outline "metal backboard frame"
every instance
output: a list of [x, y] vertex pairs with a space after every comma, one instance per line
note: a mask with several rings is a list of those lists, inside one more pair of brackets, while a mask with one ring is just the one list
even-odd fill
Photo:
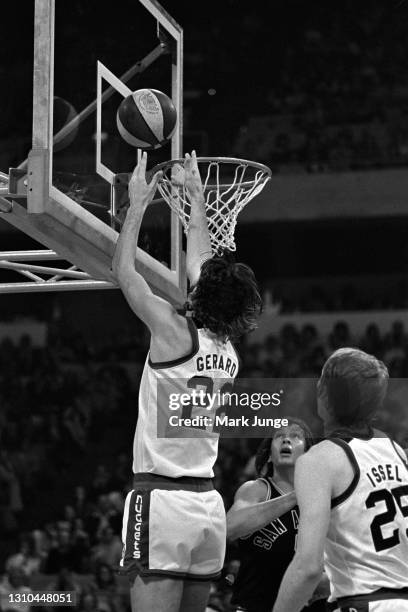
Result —
[[[157, 20], [158, 46], [142, 60], [133, 58], [134, 63], [125, 74], [118, 77], [99, 62], [95, 69], [98, 86], [98, 97], [78, 114], [74, 122], [65, 126], [57, 135], [53, 136], [53, 107], [54, 87], [55, 3], [64, 0], [35, 0], [35, 15], [32, 148], [27, 159], [20, 164], [19, 169], [28, 172], [23, 181], [17, 181], [18, 187], [10, 191], [10, 176], [7, 190], [6, 179], [2, 180], [0, 192], [0, 213], [3, 218], [49, 248], [49, 257], [62, 259], [74, 264], [67, 275], [73, 288], [92, 288], [93, 280], [96, 288], [114, 287], [111, 264], [118, 235], [117, 231], [96, 217], [52, 184], [52, 145], [98, 108], [97, 141], [100, 136], [100, 117], [104, 102], [115, 90], [124, 95], [128, 90], [126, 80], [152, 63], [162, 54], [169, 51], [160, 36], [163, 31], [174, 43], [172, 54], [171, 96], [178, 112], [178, 127], [171, 142], [171, 157], [178, 158], [182, 155], [183, 30], [155, 0], [135, 0], [135, 4], [139, 3]], [[176, 215], [172, 212], [171, 227], [171, 262], [170, 269], [141, 249], [137, 250], [136, 265], [154, 291], [176, 303], [184, 301], [185, 289], [184, 256], [182, 250], [182, 230]], [[62, 282], [62, 271], [44, 269], [44, 274], [52, 273], [51, 282], [35, 278], [41, 271], [32, 264], [27, 264], [25, 276], [32, 280], [24, 290], [56, 290], [53, 285]], [[111, 184], [111, 213], [115, 214], [115, 175], [103, 166], [99, 156], [96, 163], [96, 171]], [[28, 260], [9, 251], [1, 260], [1, 267], [7, 267], [23, 273], [22, 262]], [[102, 93], [102, 78], [111, 85]], [[11, 287], [4, 288], [3, 293], [12, 291]], [[24, 252], [31, 262], [30, 253]], [[41, 255], [40, 251], [35, 251], [36, 256]], [[98, 144], [97, 156], [101, 150]]]

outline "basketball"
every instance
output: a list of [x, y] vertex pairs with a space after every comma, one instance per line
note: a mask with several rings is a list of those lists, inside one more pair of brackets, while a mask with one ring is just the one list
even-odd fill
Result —
[[166, 94], [154, 89], [140, 89], [127, 96], [121, 103], [117, 112], [117, 125], [120, 135], [128, 144], [141, 149], [156, 149], [161, 147], [169, 141], [175, 130], [177, 119], [177, 113], [173, 102]]

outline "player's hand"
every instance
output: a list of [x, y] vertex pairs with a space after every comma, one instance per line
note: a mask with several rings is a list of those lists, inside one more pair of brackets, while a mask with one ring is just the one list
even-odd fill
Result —
[[191, 155], [187, 154], [185, 156], [184, 170], [185, 174], [185, 185], [190, 201], [193, 202], [199, 200], [203, 201], [204, 197], [203, 188], [199, 170], [195, 151], [193, 151]]
[[134, 170], [128, 186], [129, 192], [130, 206], [136, 206], [142, 208], [143, 211], [152, 200], [156, 191], [158, 182], [162, 176], [162, 172], [157, 172], [148, 184], [146, 180], [146, 175], [147, 153], [144, 151], [139, 162]]

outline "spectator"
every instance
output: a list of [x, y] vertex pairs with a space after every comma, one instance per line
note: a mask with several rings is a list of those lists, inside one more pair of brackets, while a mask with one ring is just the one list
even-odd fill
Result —
[[328, 342], [330, 350], [333, 351], [343, 347], [353, 346], [353, 343], [350, 334], [348, 326], [345, 322], [341, 321], [335, 324], [333, 332], [329, 336], [329, 340]]
[[[56, 591], [66, 592], [70, 592], [74, 594], [76, 601], [79, 602], [81, 597], [82, 592], [82, 588], [80, 582], [76, 578], [74, 574], [67, 568], [62, 568], [57, 575], [56, 578], [49, 583], [46, 588], [47, 591], [55, 592]], [[58, 608], [54, 606], [54, 612], [57, 611], [58, 612]]]
[[368, 353], [376, 355], [379, 359], [382, 357], [383, 349], [383, 344], [380, 336], [379, 327], [375, 324], [369, 324], [366, 329], [366, 331], [361, 341], [361, 349]]
[[93, 549], [93, 559], [95, 563], [102, 562], [108, 565], [112, 568], [117, 567], [122, 555], [122, 542], [118, 535], [116, 535], [111, 526], [105, 526], [100, 532], [98, 544]]
[[98, 600], [96, 594], [93, 590], [87, 589], [89, 590], [84, 591], [81, 596], [79, 601], [78, 608], [78, 612], [114, 612], [110, 609], [108, 610], [104, 609], [102, 610], [99, 606]]
[[101, 464], [97, 466], [95, 474], [92, 482], [91, 489], [92, 497], [96, 498], [101, 495], [107, 493], [112, 490], [112, 476], [110, 472], [105, 465]]
[[72, 570], [76, 564], [77, 560], [73, 543], [72, 543], [70, 530], [68, 525], [61, 523], [58, 526], [55, 540], [52, 543], [44, 564], [44, 572], [47, 574], [58, 574], [61, 570], [66, 569]]
[[39, 550], [38, 534], [32, 533], [23, 533], [20, 537], [20, 544], [19, 551], [8, 558], [5, 564], [6, 571], [13, 569], [21, 569], [25, 575], [29, 578], [34, 574], [38, 573], [43, 559], [42, 551]]
[[125, 604], [121, 595], [116, 581], [116, 577], [112, 568], [109, 564], [102, 562], [97, 565], [95, 572], [95, 577], [96, 593], [99, 609], [114, 612], [124, 612], [125, 608]]
[[92, 513], [93, 507], [92, 503], [87, 499], [87, 493], [85, 487], [81, 485], [75, 486], [74, 494], [74, 498], [72, 503], [75, 513], [76, 517], [84, 519]]
[[0, 533], [7, 534], [16, 532], [18, 524], [18, 516], [22, 509], [22, 500], [20, 483], [13, 466], [9, 455], [4, 449], [0, 453]]
[[31, 608], [30, 604], [23, 601], [19, 602], [15, 601], [14, 595], [20, 594], [25, 596], [31, 593], [31, 588], [27, 584], [27, 578], [22, 569], [18, 567], [14, 567], [9, 569], [0, 581], [0, 609], [4, 612], [9, 612], [13, 611], [22, 612], [29, 612]]

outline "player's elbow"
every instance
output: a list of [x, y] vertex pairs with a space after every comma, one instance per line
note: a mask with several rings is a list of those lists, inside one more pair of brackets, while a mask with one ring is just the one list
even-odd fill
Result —
[[120, 266], [118, 265], [112, 265], [112, 272], [114, 279], [121, 288], [123, 286], [124, 278], [124, 274]]
[[311, 582], [320, 580], [323, 573], [324, 569], [323, 559], [314, 559], [309, 557], [305, 557], [301, 555], [297, 555], [297, 560], [298, 564], [301, 569], [303, 575], [306, 580]]
[[119, 281], [119, 277], [121, 269], [121, 263], [122, 265], [120, 253], [119, 254], [118, 249], [116, 249], [116, 250], [113, 257], [112, 264], [112, 268], [111, 266], [113, 277], [114, 275], [115, 280]]
[[113, 259], [112, 266], [112, 272], [115, 279], [121, 287], [129, 277], [129, 266], [127, 262], [125, 262], [124, 258], [119, 255], [117, 256], [115, 255]]
[[200, 266], [198, 265], [187, 265], [186, 268], [186, 274], [191, 286], [195, 285], [198, 281], [200, 274]]
[[321, 564], [311, 565], [312, 566], [306, 568], [306, 572], [307, 578], [311, 581], [316, 581], [320, 580], [324, 570], [324, 566], [322, 562]]

